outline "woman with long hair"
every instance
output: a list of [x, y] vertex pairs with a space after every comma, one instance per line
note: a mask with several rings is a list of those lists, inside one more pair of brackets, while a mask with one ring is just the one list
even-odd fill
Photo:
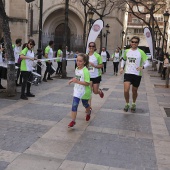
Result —
[[[89, 54], [88, 52], [89, 58], [89, 67], [88, 67], [90, 74], [91, 87], [94, 94], [99, 94], [99, 95], [102, 99], [104, 96], [104, 94], [100, 88], [99, 90], [99, 86], [101, 81], [101, 68], [103, 68], [103, 64], [101, 56], [96, 52], [96, 46], [95, 42], [90, 42], [88, 46], [89, 48]], [[91, 101], [90, 102], [91, 104]]]
[[[27, 44], [25, 48], [22, 50], [20, 54], [20, 58], [22, 59], [20, 68], [23, 81], [22, 83], [21, 90], [21, 96], [20, 98], [24, 100], [28, 100], [27, 96], [28, 97], [35, 97], [35, 95], [34, 95], [30, 92], [32, 77], [33, 65], [34, 57], [34, 53], [33, 48], [35, 45], [35, 43], [33, 39], [30, 39]], [[25, 94], [25, 89], [27, 89], [27, 91]]]

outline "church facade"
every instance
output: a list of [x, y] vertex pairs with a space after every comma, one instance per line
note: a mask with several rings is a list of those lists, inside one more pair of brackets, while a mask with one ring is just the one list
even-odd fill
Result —
[[[40, 19], [39, 13], [40, 7], [39, 0], [35, 0], [35, 1], [28, 4], [23, 0], [5, 0], [4, 3], [7, 16], [8, 14], [10, 27], [12, 42], [14, 43], [16, 38], [22, 38], [23, 43], [28, 41], [28, 39], [33, 38], [36, 43], [36, 49], [38, 44], [39, 26], [39, 17]], [[43, 46], [47, 45], [50, 40], [55, 40], [55, 48], [57, 49], [58, 45], [62, 44], [64, 31], [65, 13], [65, 0], [53, 0], [47, 1], [43, 0], [43, 14], [42, 18], [43, 22], [42, 37], [42, 42]], [[67, 47], [68, 45], [70, 51], [75, 51], [76, 48], [81, 50], [83, 43], [83, 36], [84, 32], [83, 29], [85, 21], [84, 11], [84, 7], [79, 0], [69, 0], [68, 23], [68, 42]], [[115, 8], [110, 14], [103, 18], [105, 27], [108, 23], [110, 27], [108, 32], [110, 32], [107, 37], [107, 47], [108, 51], [112, 52], [116, 48], [122, 46], [122, 31], [125, 30], [126, 24], [126, 15], [121, 9]], [[103, 36], [106, 32], [106, 28], [104, 27], [102, 37], [102, 46], [106, 46], [106, 37]], [[99, 47], [99, 37], [96, 41], [98, 49]], [[93, 17], [94, 20], [99, 18], [96, 14]], [[88, 33], [88, 27], [89, 23], [87, 23], [86, 36]], [[93, 0], [92, 3], [96, 3]], [[2, 35], [2, 29], [1, 32]]]

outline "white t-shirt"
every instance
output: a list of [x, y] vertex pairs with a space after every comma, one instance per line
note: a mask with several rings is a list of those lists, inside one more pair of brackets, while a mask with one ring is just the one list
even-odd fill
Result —
[[1, 65], [3, 61], [2, 56], [2, 52], [0, 50], [0, 65]]
[[[73, 96], [78, 98], [81, 99], [86, 99], [86, 100], [90, 99], [91, 95], [91, 92], [90, 85], [88, 86], [86, 86], [75, 83], [74, 88]], [[76, 78], [80, 81], [90, 83], [90, 75], [88, 70], [85, 66], [84, 68], [80, 70], [77, 68], [76, 67], [75, 74]]]
[[107, 55], [106, 51], [103, 51], [101, 52], [102, 62], [106, 62], [107, 60]]
[[137, 68], [142, 66], [144, 62], [149, 58], [147, 56], [142, 50], [138, 49], [135, 50], [129, 49], [125, 51], [123, 59], [126, 61], [125, 69], [125, 73], [129, 74], [142, 75], [142, 72], [137, 70]]
[[[98, 69], [94, 67], [92, 67], [89, 63], [89, 69], [88, 67], [90, 74], [90, 78], [95, 78], [99, 76]], [[98, 63], [97, 59], [94, 55], [94, 54], [90, 56], [89, 57], [89, 62], [93, 63], [95, 66], [99, 64]]]
[[113, 62], [119, 62], [120, 60], [120, 54], [119, 53], [115, 53], [113, 56]]
[[15, 63], [18, 63], [19, 56], [21, 51], [21, 47], [19, 47], [15, 45], [13, 49], [14, 53], [15, 61]]

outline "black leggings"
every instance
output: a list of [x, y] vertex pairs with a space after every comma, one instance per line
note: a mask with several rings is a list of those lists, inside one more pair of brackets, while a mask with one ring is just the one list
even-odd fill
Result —
[[118, 68], [119, 62], [113, 62], [113, 65], [114, 73], [118, 73]]
[[27, 86], [27, 93], [30, 93], [31, 84], [32, 78], [33, 77], [31, 72], [29, 71], [21, 71], [22, 78], [23, 80], [21, 88], [21, 95], [25, 95], [25, 90]]
[[58, 62], [58, 66], [56, 72], [56, 74], [61, 74], [62, 72], [62, 62]]
[[44, 75], [44, 79], [46, 79], [46, 76], [48, 72], [48, 78], [50, 78], [50, 73], [49, 73], [51, 69], [52, 63], [50, 62], [46, 62], [46, 69]]
[[[105, 72], [106, 72], [106, 68], [107, 62], [103, 62], [102, 73]], [[104, 67], [104, 71], [103, 69]]]

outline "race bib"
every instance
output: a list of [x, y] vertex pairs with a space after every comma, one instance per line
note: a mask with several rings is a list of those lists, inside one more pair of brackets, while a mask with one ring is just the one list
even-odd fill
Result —
[[95, 72], [94, 71], [95, 68], [91, 66], [90, 65], [88, 69], [90, 73], [91, 72]]

